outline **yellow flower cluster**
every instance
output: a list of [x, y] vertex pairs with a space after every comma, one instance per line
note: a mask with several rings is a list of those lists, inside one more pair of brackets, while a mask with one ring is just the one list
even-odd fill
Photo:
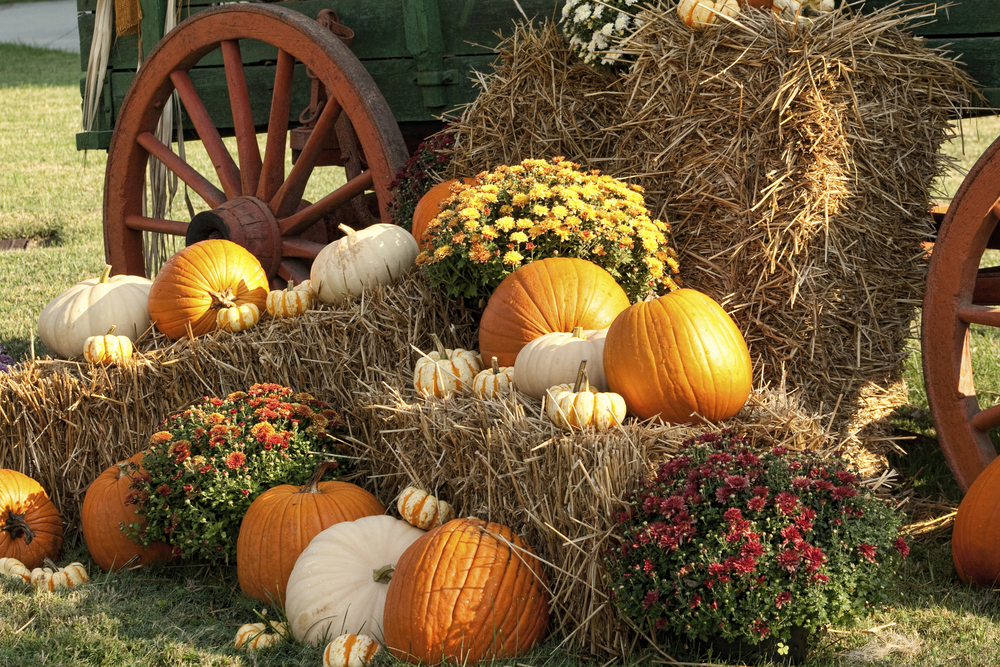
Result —
[[672, 276], [678, 272], [676, 253], [669, 242], [670, 226], [661, 220], [651, 219], [644, 202], [642, 188], [596, 171], [585, 171], [560, 157], [552, 160], [526, 160], [517, 165], [504, 166], [479, 174], [475, 185], [454, 186], [450, 197], [442, 203], [442, 212], [427, 224], [428, 243], [417, 260], [439, 284], [449, 285], [448, 278], [440, 274], [444, 264], [479, 267], [489, 274], [475, 286], [457, 285], [452, 295], [473, 296], [479, 287], [487, 287], [524, 263], [549, 256], [561, 255], [587, 258], [612, 272], [629, 292], [628, 282], [635, 282], [630, 297], [641, 298], [650, 291], [660, 292], [677, 287]]

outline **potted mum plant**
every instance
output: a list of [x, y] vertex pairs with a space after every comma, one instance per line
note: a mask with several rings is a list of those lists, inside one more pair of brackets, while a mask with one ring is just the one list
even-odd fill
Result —
[[[302, 485], [314, 473], [318, 461], [341, 455], [335, 435], [342, 426], [339, 415], [322, 401], [277, 384], [255, 384], [245, 392], [235, 392], [224, 398], [205, 397], [199, 403], [168, 418], [152, 436], [143, 461], [144, 471], [136, 475], [125, 504], [134, 504], [147, 523], [143, 526], [136, 522], [123, 527], [127, 536], [143, 546], [161, 540], [173, 546], [173, 557], [216, 564], [234, 562], [239, 525], [250, 504], [260, 493], [277, 484]], [[327, 469], [329, 477], [339, 476], [344, 466], [336, 464]]]
[[620, 543], [604, 556], [611, 597], [619, 610], [651, 637], [663, 632], [709, 643], [724, 653], [740, 652], [743, 659], [765, 656], [793, 660], [803, 659], [810, 640], [832, 623], [851, 625], [882, 603], [898, 563], [910, 550], [898, 532], [901, 522], [893, 502], [874, 495], [842, 459], [779, 448], [756, 454], [741, 437], [729, 431], [708, 434], [686, 443], [677, 457], [662, 463], [630, 501], [629, 508], [618, 515], [614, 532]]
[[585, 172], [576, 164], [555, 156], [551, 161], [532, 159], [510, 166], [504, 165], [477, 175], [477, 184], [453, 186], [453, 194], [441, 203], [441, 213], [427, 224], [424, 250], [415, 260], [432, 283], [441, 287], [449, 296], [473, 301], [487, 299], [506, 276], [527, 262], [555, 256], [584, 258], [606, 269], [622, 287], [633, 303], [652, 293], [662, 294], [677, 287], [673, 277], [679, 272], [676, 250], [671, 245], [669, 224], [650, 217], [640, 187], [593, 170]]

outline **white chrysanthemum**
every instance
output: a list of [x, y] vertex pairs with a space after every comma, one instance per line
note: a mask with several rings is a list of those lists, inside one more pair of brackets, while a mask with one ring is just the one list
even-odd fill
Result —
[[592, 18], [596, 20], [600, 18], [603, 13], [604, 5], [596, 3], [592, 14]]
[[623, 12], [620, 12], [615, 22], [614, 28], [620, 33], [623, 33], [628, 26], [631, 18], [629, 15]]
[[576, 8], [574, 15], [574, 21], [579, 23], [584, 21], [588, 19], [591, 15], [591, 9], [589, 3], [585, 3]]
[[614, 23], [607, 23], [601, 28], [601, 33], [606, 36], [610, 36], [614, 29]]

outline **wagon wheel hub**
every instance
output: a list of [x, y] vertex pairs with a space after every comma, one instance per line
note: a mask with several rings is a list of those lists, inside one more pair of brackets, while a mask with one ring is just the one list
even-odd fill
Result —
[[225, 202], [213, 209], [196, 214], [187, 228], [186, 241], [187, 246], [206, 239], [226, 239], [244, 247], [255, 256], [269, 277], [277, 274], [282, 258], [282, 242], [281, 233], [277, 220], [265, 202], [252, 196], [242, 196]]

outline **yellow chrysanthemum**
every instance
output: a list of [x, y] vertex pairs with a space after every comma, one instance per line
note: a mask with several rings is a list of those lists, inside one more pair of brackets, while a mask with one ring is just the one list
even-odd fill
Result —
[[523, 260], [523, 256], [519, 253], [515, 251], [507, 251], [503, 256], [502, 262], [507, 265], [516, 266], [520, 264]]
[[497, 229], [503, 232], [507, 232], [514, 228], [515, 222], [513, 218], [509, 216], [505, 216], [497, 220], [496, 225]]
[[464, 224], [464, 229], [469, 232], [475, 231], [479, 226], [479, 221], [476, 219], [468, 219]]
[[527, 205], [529, 201], [528, 195], [524, 193], [517, 193], [512, 197], [512, 201], [514, 205], [519, 207]]
[[523, 243], [528, 241], [528, 235], [521, 231], [516, 231], [509, 236], [511, 240], [517, 243]]
[[442, 259], [448, 257], [452, 252], [452, 247], [449, 245], [445, 245], [437, 248], [434, 252], [434, 259]]
[[484, 239], [488, 240], [492, 240], [497, 237], [497, 233], [496, 229], [492, 226], [487, 225], [482, 227], [480, 231]]
[[520, 218], [516, 220], [516, 225], [518, 229], [527, 229], [534, 225], [534, 221], [528, 218]]
[[543, 217], [549, 213], [549, 208], [546, 206], [541, 204], [537, 204], [532, 207], [532, 213], [537, 216]]

